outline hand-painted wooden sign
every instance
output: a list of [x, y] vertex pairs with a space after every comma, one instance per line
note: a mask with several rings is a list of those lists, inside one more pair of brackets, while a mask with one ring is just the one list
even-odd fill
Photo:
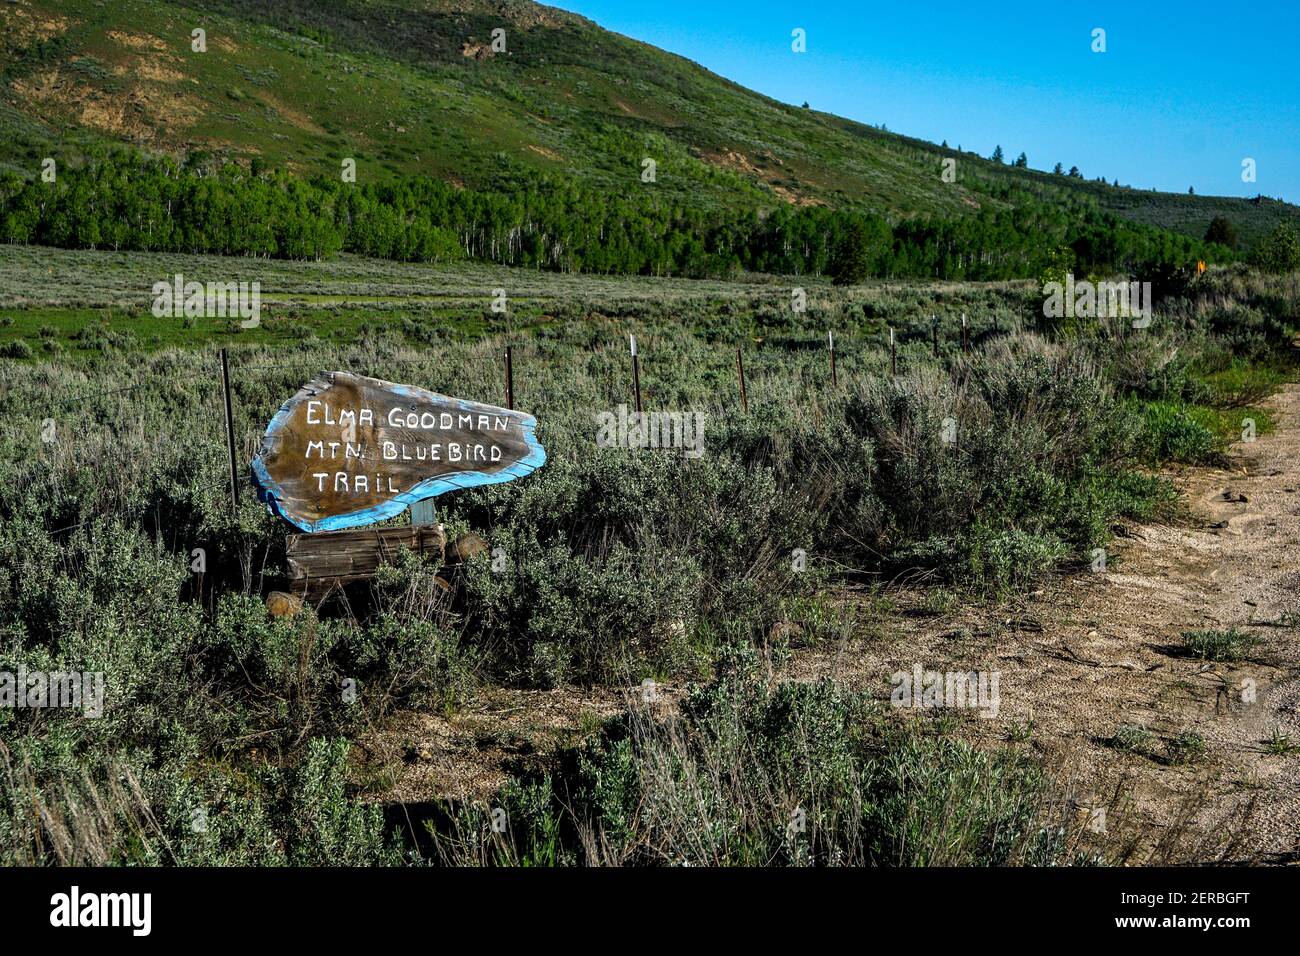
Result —
[[419, 388], [341, 372], [325, 372], [303, 387], [272, 419], [252, 468], [262, 498], [273, 512], [309, 533], [363, 525], [394, 516], [413, 503], [452, 490], [508, 481], [528, 474], [545, 463], [545, 452], [535, 437], [536, 420], [530, 415], [494, 406], [452, 398]]

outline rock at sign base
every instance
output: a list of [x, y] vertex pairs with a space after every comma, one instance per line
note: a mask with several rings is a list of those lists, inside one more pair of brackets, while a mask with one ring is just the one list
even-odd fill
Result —
[[465, 563], [472, 558], [488, 551], [488, 543], [480, 536], [472, 532], [459, 536], [448, 550], [447, 557], [448, 563], [457, 564]]
[[290, 617], [299, 613], [303, 607], [303, 601], [301, 597], [280, 591], [275, 591], [268, 594], [265, 601], [269, 613], [274, 617]]

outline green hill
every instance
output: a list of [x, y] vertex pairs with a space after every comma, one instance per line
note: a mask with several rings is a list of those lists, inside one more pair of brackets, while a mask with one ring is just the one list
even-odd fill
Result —
[[[338, 177], [343, 159], [356, 160], [358, 184], [423, 174], [459, 187], [507, 192], [522, 176], [539, 176], [617, 197], [642, 189], [643, 160], [655, 160], [655, 194], [686, 208], [748, 210], [820, 205], [874, 212], [894, 222], [916, 216], [957, 219], [1034, 200], [1066, 207], [1093, 207], [1199, 238], [1216, 214], [1231, 219], [1245, 245], [1300, 210], [1279, 202], [1154, 193], [1006, 166], [756, 94], [679, 57], [603, 29], [585, 18], [522, 0], [208, 0], [201, 9], [166, 0], [21, 0], [0, 5], [0, 138], [0, 168], [34, 176], [46, 155], [72, 162], [87, 145], [111, 140], [178, 157], [205, 155], [306, 176]], [[956, 183], [941, 181], [943, 158], [958, 158]], [[191, 49], [191, 31], [206, 32], [206, 52]], [[493, 30], [504, 30], [504, 50], [493, 50]]]

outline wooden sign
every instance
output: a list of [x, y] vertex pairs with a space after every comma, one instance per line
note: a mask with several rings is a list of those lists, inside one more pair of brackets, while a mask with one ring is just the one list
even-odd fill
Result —
[[343, 372], [323, 372], [283, 405], [270, 423], [252, 468], [260, 496], [274, 512], [309, 533], [366, 525], [398, 514], [412, 504], [448, 491], [508, 481], [528, 474], [545, 462], [545, 451], [535, 438], [535, 418], [522, 412], [448, 397], [422, 389]]
[[408, 525], [391, 527], [354, 529], [330, 532], [286, 535], [287, 585], [291, 592], [314, 601], [321, 600], [336, 588], [373, 578], [381, 565], [393, 559], [400, 549], [431, 557], [438, 568], [443, 564], [446, 544], [444, 531], [440, 525]]

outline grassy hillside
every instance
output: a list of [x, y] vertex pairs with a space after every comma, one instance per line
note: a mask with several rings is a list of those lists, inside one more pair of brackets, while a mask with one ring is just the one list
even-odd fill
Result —
[[[761, 96], [674, 55], [609, 32], [580, 17], [529, 2], [474, 0], [350, 0], [321, 4], [305, 0], [215, 0], [199, 8], [161, 0], [106, 0], [91, 6], [77, 0], [25, 0], [0, 7], [3, 36], [0, 58], [0, 167], [34, 175], [45, 155], [74, 163], [82, 146], [107, 139], [176, 155], [201, 151], [307, 175], [337, 176], [343, 158], [356, 159], [359, 183], [422, 173], [468, 188], [507, 189], [521, 172], [539, 173], [622, 196], [646, 188], [682, 205], [746, 210], [790, 204], [861, 208], [895, 219], [923, 215], [956, 218], [1017, 202], [1020, 189], [1052, 203], [1099, 205], [1135, 220], [1200, 237], [1213, 215], [1230, 217], [1245, 244], [1300, 211], [1288, 204], [1146, 192], [1009, 167]], [[959, 156], [957, 183], [941, 181], [941, 159]], [[654, 185], [640, 182], [645, 157], [658, 163]], [[206, 30], [206, 53], [190, 49], [193, 29]], [[505, 29], [505, 52], [492, 52], [492, 30]]]

